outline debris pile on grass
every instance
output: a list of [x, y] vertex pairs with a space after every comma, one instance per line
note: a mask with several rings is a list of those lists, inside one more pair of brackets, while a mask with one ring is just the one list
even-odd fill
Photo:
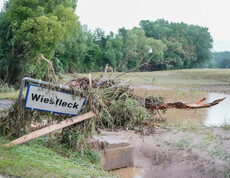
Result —
[[4, 135], [8, 135], [13, 137], [16, 138], [21, 136], [27, 134], [32, 131], [32, 129], [31, 125], [33, 124], [37, 124], [42, 123], [45, 118], [47, 122], [51, 123], [58, 118], [56, 115], [52, 115], [49, 113], [41, 111], [37, 111], [25, 108], [24, 107], [25, 102], [25, 98], [21, 98], [21, 99], [16, 101], [9, 109], [8, 111], [4, 111], [5, 113], [0, 114], [0, 134]]
[[106, 80], [94, 80], [93, 79], [91, 83], [88, 78], [79, 78], [70, 82], [72, 83], [69, 84], [73, 90], [82, 91], [82, 95], [87, 98], [85, 106], [83, 110], [84, 112], [93, 111], [98, 115], [93, 119], [96, 125], [101, 127], [114, 129], [123, 127], [124, 128], [131, 128], [137, 124], [143, 124], [147, 122], [153, 122], [153, 115], [145, 108], [145, 104], [144, 100], [139, 97], [135, 96], [127, 84], [124, 86], [119, 84], [116, 80], [104, 79]]
[[[86, 99], [86, 102], [82, 110], [81, 115], [93, 110], [96, 114], [95, 117], [86, 121], [76, 124], [62, 130], [61, 138], [60, 140], [68, 146], [74, 148], [84, 147], [84, 138], [96, 132], [98, 128], [102, 128], [114, 130], [117, 129], [131, 129], [136, 125], [144, 125], [149, 124], [153, 125], [154, 121], [154, 113], [148, 110], [145, 106], [145, 100], [135, 95], [128, 85], [122, 85], [120, 81], [113, 78], [107, 78], [103, 77], [99, 79], [94, 79], [83, 77], [75, 77], [66, 84], [69, 88], [68, 92], [74, 95], [72, 97], [79, 96]], [[1, 134], [6, 134], [15, 137], [19, 137], [30, 132], [31, 124], [41, 123], [44, 119], [50, 121], [47, 123], [57, 122], [65, 119], [70, 116], [57, 114], [52, 114], [45, 112], [32, 110], [24, 108], [24, 103], [25, 99], [21, 98], [10, 108], [6, 116], [0, 118], [0, 130]]]

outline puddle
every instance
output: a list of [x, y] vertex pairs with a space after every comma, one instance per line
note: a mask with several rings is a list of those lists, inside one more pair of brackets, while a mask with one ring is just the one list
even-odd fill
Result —
[[122, 178], [138, 178], [142, 177], [143, 173], [143, 168], [139, 167], [126, 167], [128, 168], [124, 168], [113, 170], [112, 171], [114, 174]]
[[11, 105], [16, 101], [12, 99], [1, 99], [0, 102], [0, 109], [7, 109], [11, 107]]
[[227, 98], [219, 104], [215, 106], [210, 109], [207, 109], [207, 115], [204, 124], [206, 126], [220, 126], [224, 124], [230, 124], [230, 95], [226, 94], [212, 93], [210, 93], [207, 99], [207, 102], [210, 102], [220, 98], [225, 98], [223, 97]]
[[[205, 125], [206, 126], [220, 126], [224, 124], [225, 123], [230, 124], [230, 95], [226, 94], [214, 93], [210, 93], [194, 91], [182, 90], [157, 90], [159, 89], [153, 90], [136, 88], [134, 91], [137, 95], [144, 97], [146, 95], [156, 95], [156, 94], [160, 95], [164, 97], [166, 102], [173, 102], [180, 101], [185, 102], [189, 104], [195, 103], [205, 97], [207, 98], [205, 102], [204, 103], [212, 102], [213, 101], [217, 99], [223, 98], [227, 98], [219, 104], [210, 108], [191, 110], [168, 109], [165, 114], [161, 114], [163, 118], [170, 122], [179, 123], [183, 122], [187, 119], [191, 119], [195, 121]], [[155, 117], [159, 117], [158, 115]]]

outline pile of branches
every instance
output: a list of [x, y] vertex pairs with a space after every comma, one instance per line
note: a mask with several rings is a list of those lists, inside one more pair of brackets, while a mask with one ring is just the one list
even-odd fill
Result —
[[86, 97], [87, 99], [85, 106], [83, 110], [85, 112], [91, 111], [91, 110], [95, 112], [97, 116], [96, 117], [95, 122], [97, 126], [114, 129], [123, 127], [126, 128], [131, 128], [135, 125], [139, 124], [143, 124], [147, 122], [153, 122], [153, 115], [145, 106], [145, 101], [139, 97], [133, 94], [133, 90], [127, 85], [122, 85], [114, 79], [94, 80], [85, 77], [83, 78], [78, 78], [69, 82], [68, 84], [73, 92], [73, 94], [75, 90], [78, 96], [81, 90], [81, 96]]
[[[67, 85], [71, 88], [71, 90], [74, 95], [81, 96], [87, 98], [85, 105], [83, 109], [82, 113], [86, 113], [93, 110], [96, 115], [94, 118], [72, 126], [63, 129], [61, 141], [63, 143], [70, 147], [79, 149], [79, 146], [82, 146], [86, 135], [80, 133], [87, 133], [89, 134], [97, 132], [99, 128], [115, 130], [120, 128], [127, 129], [131, 129], [138, 125], [154, 125], [154, 112], [153, 112], [145, 107], [145, 100], [135, 95], [128, 85], [122, 85], [119, 81], [112, 78], [108, 79], [102, 78], [93, 80], [89, 77], [90, 78], [82, 77], [71, 80]], [[77, 139], [80, 142], [76, 142]]]

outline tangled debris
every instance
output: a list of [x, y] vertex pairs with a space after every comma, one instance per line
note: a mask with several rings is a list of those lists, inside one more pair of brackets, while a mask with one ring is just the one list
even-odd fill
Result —
[[[70, 89], [64, 92], [72, 93], [73, 97], [78, 96], [83, 97], [87, 99], [81, 114], [84, 114], [91, 111], [97, 115], [94, 118], [77, 123], [63, 129], [59, 140], [67, 146], [81, 151], [86, 146], [84, 139], [91, 134], [97, 132], [98, 128], [103, 128], [115, 130], [120, 128], [131, 129], [137, 125], [142, 126], [146, 125], [160, 129], [155, 123], [155, 115], [160, 114], [159, 110], [165, 110], [174, 108], [179, 109], [194, 109], [214, 106], [226, 98], [223, 98], [207, 104], [199, 104], [206, 99], [203, 99], [194, 104], [187, 104], [182, 102], [166, 103], [163, 101], [162, 97], [152, 96], [146, 98], [142, 98], [134, 94], [132, 89], [127, 85], [123, 84], [126, 82], [119, 81], [118, 77], [107, 77], [107, 69], [102, 77], [93, 80], [90, 74], [89, 78], [83, 77], [76, 77], [65, 84]], [[39, 111], [35, 111], [24, 108], [24, 98], [21, 98], [10, 108], [6, 116], [0, 116], [0, 133], [10, 135], [14, 137], [19, 137], [29, 133], [30, 131], [31, 124], [36, 124], [46, 120], [48, 124], [47, 125], [59, 122], [64, 120], [69, 116], [58, 114], [52, 114]], [[44, 59], [48, 64], [48, 66], [52, 69], [52, 63], [40, 55], [40, 58]], [[54, 71], [52, 73], [52, 77], [55, 78]], [[48, 88], [53, 89], [51, 84]], [[56, 78], [51, 81], [57, 81]]]
[[[71, 126], [62, 130], [62, 133], [60, 138], [61, 142], [72, 148], [79, 148], [80, 144], [86, 136], [97, 131], [97, 127], [105, 128], [114, 130], [120, 128], [132, 128], [136, 125], [144, 125], [150, 123], [154, 123], [154, 115], [145, 106], [144, 100], [137, 97], [133, 94], [131, 89], [127, 86], [120, 85], [119, 80], [109, 79], [92, 79], [84, 77], [78, 77], [65, 84], [69, 86], [69, 90], [64, 92], [69, 92], [75, 96], [79, 96], [87, 98], [87, 100], [82, 111], [82, 114], [92, 111], [97, 114], [94, 118]], [[1, 118], [0, 123], [0, 130], [1, 134], [6, 134], [15, 137], [19, 137], [29, 133], [31, 124], [42, 122], [44, 120], [49, 120], [46, 122], [51, 123], [62, 121], [69, 116], [46, 113], [39, 111], [35, 111], [24, 108], [24, 98], [21, 98], [21, 100], [17, 101], [9, 110], [6, 116]]]
[[42, 121], [42, 117], [40, 113], [27, 109], [24, 108], [24, 105], [25, 99], [20, 99], [22, 100], [17, 100], [10, 108], [10, 109], [0, 116], [0, 134], [7, 135], [9, 135], [13, 137], [18, 137], [25, 134], [29, 132], [29, 128], [33, 121], [36, 122], [40, 122]]

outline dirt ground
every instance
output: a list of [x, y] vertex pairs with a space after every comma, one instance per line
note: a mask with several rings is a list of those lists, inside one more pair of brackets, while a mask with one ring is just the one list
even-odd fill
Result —
[[129, 141], [134, 148], [134, 166], [143, 168], [142, 172], [133, 177], [160, 178], [158, 177], [164, 178], [168, 177], [177, 178], [215, 178], [230, 177], [230, 131], [219, 128], [212, 128], [198, 127], [193, 130], [186, 130], [176, 127], [166, 128], [166, 132], [162, 132], [157, 130], [149, 134], [148, 130], [134, 131], [133, 130], [112, 132], [104, 131], [102, 133], [111, 137]]

